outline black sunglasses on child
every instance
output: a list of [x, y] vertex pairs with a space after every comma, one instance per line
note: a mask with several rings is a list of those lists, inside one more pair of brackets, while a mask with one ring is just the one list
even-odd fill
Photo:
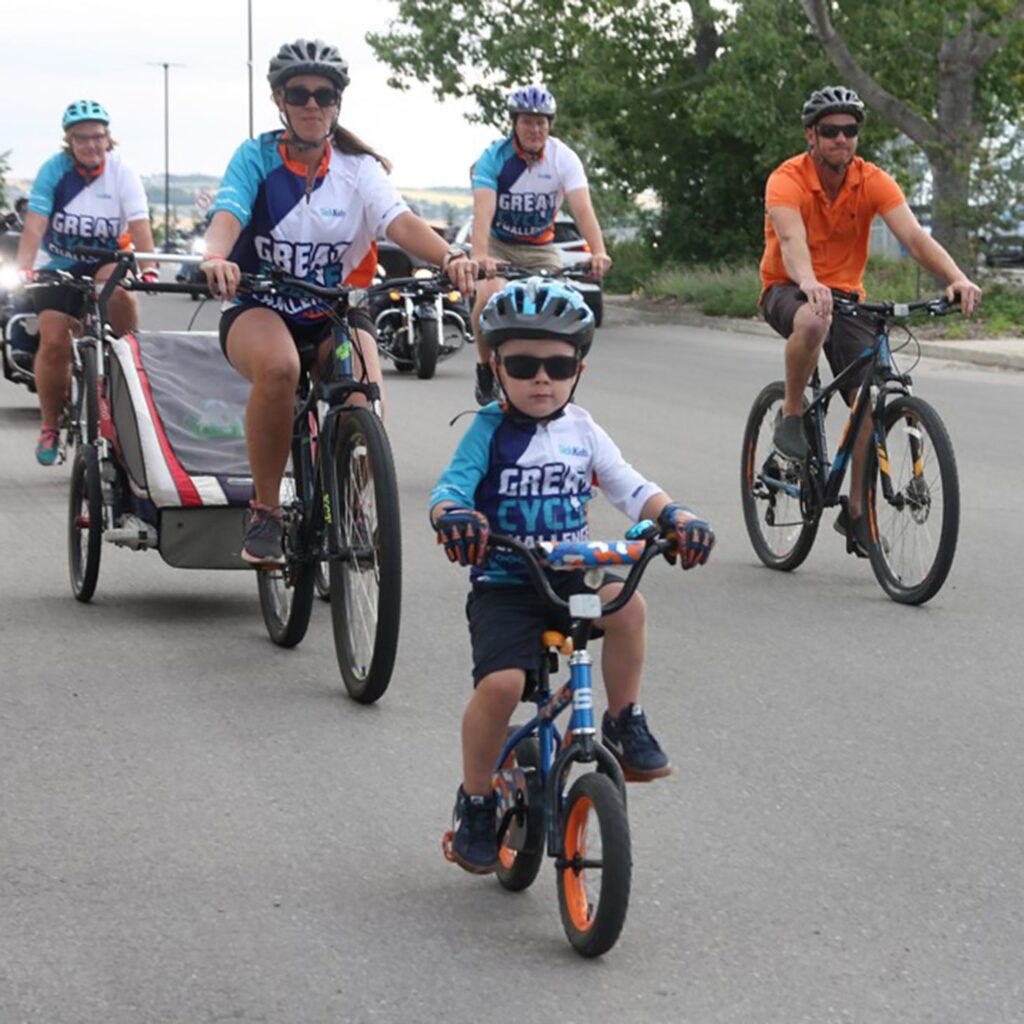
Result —
[[857, 122], [852, 124], [823, 124], [816, 126], [816, 131], [822, 137], [828, 139], [835, 139], [841, 134], [850, 139], [857, 137], [860, 125]]
[[321, 87], [311, 91], [301, 86], [286, 87], [284, 94], [284, 100], [289, 105], [299, 107], [307, 106], [309, 98], [313, 97], [318, 107], [325, 108], [336, 105], [339, 101], [339, 95], [336, 89], [329, 87]]
[[500, 364], [505, 370], [509, 377], [518, 380], [533, 380], [543, 368], [549, 379], [553, 381], [562, 381], [571, 379], [578, 373], [579, 361], [576, 356], [558, 355], [544, 358], [526, 355], [508, 355], [500, 358]]

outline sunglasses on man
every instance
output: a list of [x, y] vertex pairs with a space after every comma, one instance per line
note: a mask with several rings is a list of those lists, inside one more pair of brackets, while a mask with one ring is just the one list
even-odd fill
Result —
[[858, 136], [860, 126], [857, 122], [851, 124], [821, 124], [816, 127], [817, 133], [822, 137], [828, 139], [835, 139], [841, 134], [849, 140]]
[[551, 381], [563, 381], [571, 379], [578, 373], [579, 361], [576, 356], [560, 355], [541, 358], [527, 355], [508, 355], [500, 358], [500, 364], [510, 378], [518, 380], [531, 380], [536, 378], [542, 368]]
[[339, 101], [339, 95], [336, 89], [329, 87], [321, 87], [311, 91], [303, 86], [292, 86], [286, 88], [284, 92], [284, 100], [289, 105], [297, 107], [305, 107], [312, 96], [319, 108], [326, 108], [337, 105]]

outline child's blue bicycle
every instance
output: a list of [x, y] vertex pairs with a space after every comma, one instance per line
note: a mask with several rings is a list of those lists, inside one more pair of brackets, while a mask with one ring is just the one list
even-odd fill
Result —
[[[556, 612], [568, 610], [572, 622], [568, 637], [554, 630], [544, 632], [539, 641], [547, 652], [532, 700], [538, 713], [523, 726], [512, 726], [492, 780], [498, 798], [499, 882], [509, 891], [523, 891], [535, 881], [545, 854], [555, 859], [561, 921], [571, 944], [582, 955], [596, 958], [616, 943], [626, 918], [631, 882], [631, 847], [624, 778], [618, 763], [597, 739], [591, 680], [592, 658], [587, 648], [596, 619], [616, 612], [632, 597], [648, 564], [659, 555], [675, 552], [678, 541], [663, 537], [655, 524], [647, 520], [630, 527], [623, 542], [541, 543], [534, 549], [508, 536], [490, 535], [489, 544], [519, 553], [536, 590]], [[541, 567], [541, 563], [552, 569], [589, 571], [588, 585], [600, 587], [604, 569], [616, 565], [632, 566], [617, 597], [603, 606], [597, 592], [559, 598]], [[570, 679], [554, 694], [549, 676], [558, 669], [558, 653], [568, 656]], [[563, 738], [555, 724], [556, 716], [572, 705], [568, 731]], [[569, 786], [569, 774], [574, 764], [593, 764], [597, 770], [578, 776]], [[452, 861], [450, 831], [442, 841], [446, 857]]]

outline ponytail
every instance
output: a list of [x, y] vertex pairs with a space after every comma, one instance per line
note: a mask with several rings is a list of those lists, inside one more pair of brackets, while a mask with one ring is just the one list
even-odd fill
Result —
[[391, 173], [392, 165], [389, 161], [363, 142], [351, 132], [336, 124], [331, 140], [332, 144], [339, 152], [349, 155], [369, 155], [378, 161], [387, 173]]

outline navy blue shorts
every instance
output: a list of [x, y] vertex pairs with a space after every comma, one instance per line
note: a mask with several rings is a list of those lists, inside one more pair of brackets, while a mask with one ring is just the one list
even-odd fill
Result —
[[[473, 586], [467, 598], [466, 609], [472, 645], [474, 687], [489, 674], [506, 669], [522, 669], [527, 673], [523, 700], [530, 696], [539, 679], [544, 651], [540, 643], [543, 631], [555, 629], [568, 635], [570, 624], [568, 612], [556, 613], [539, 597], [531, 584], [502, 586], [481, 584]], [[566, 598], [573, 594], [595, 592], [585, 584], [583, 571], [556, 574], [553, 590], [561, 597]], [[604, 573], [601, 586], [622, 580], [613, 574]], [[604, 634], [595, 628], [591, 636], [598, 638]]]

